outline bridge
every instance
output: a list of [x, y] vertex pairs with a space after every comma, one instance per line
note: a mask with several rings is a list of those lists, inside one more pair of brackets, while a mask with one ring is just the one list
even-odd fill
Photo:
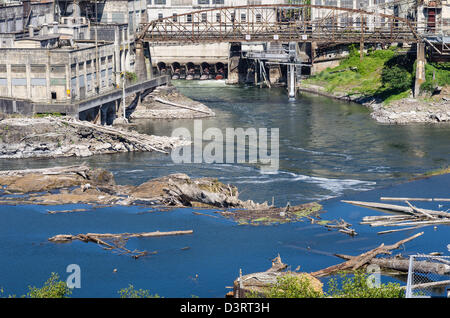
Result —
[[391, 43], [396, 42], [415, 43], [421, 41], [415, 22], [393, 15], [382, 13], [376, 7], [372, 10], [359, 10], [350, 8], [305, 4], [280, 4], [278, 5], [251, 5], [205, 9], [158, 19], [142, 25], [137, 38], [153, 43], [198, 43], [237, 42], [269, 42], [273, 41], [288, 42], [306, 42], [327, 43], [333, 44], [362, 42], [371, 43]]

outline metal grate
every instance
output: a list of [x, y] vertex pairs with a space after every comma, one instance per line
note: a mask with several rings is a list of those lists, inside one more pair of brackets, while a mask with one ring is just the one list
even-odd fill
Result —
[[443, 297], [450, 297], [450, 256], [411, 255], [410, 259], [407, 284], [406, 289], [406, 298], [420, 298]]

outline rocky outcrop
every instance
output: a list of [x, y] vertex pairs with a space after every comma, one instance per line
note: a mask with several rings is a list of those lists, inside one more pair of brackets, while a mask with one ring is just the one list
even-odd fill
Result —
[[239, 200], [237, 188], [231, 185], [224, 184], [213, 178], [201, 178], [191, 179], [187, 174], [172, 174], [164, 177], [154, 178], [138, 186], [115, 185], [113, 174], [103, 169], [95, 169], [83, 165], [77, 166], [15, 171], [0, 171], [0, 185], [4, 186], [3, 197], [0, 196], [1, 204], [17, 204], [17, 196], [9, 197], [11, 193], [23, 193], [29, 196], [20, 197], [20, 203], [41, 204], [64, 204], [83, 203], [129, 205], [157, 205], [186, 207], [235, 208], [268, 209], [267, 203], [259, 204], [250, 200], [246, 201]]
[[46, 158], [75, 156], [84, 157], [100, 154], [137, 151], [156, 151], [165, 153], [169, 150], [187, 143], [179, 138], [160, 136], [151, 136], [127, 130], [97, 125], [87, 122], [64, 117], [47, 117], [45, 118], [6, 118], [0, 121], [0, 159], [7, 158]]
[[183, 95], [173, 86], [160, 86], [143, 98], [142, 102], [136, 106], [130, 116], [131, 119], [165, 119], [188, 118], [193, 118], [212, 117], [216, 115], [212, 110], [202, 103], [195, 101]]

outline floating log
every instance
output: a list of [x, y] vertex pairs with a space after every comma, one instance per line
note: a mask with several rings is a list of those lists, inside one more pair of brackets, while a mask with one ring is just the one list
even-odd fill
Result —
[[97, 233], [91, 233], [74, 235], [70, 235], [62, 234], [54, 236], [48, 239], [49, 241], [56, 242], [66, 242], [82, 238], [105, 238], [112, 239], [127, 238], [125, 239], [132, 238], [138, 238], [153, 237], [168, 236], [181, 235], [192, 234], [194, 230], [188, 230], [184, 231], [176, 231], [162, 232], [158, 231], [154, 232], [134, 233], [125, 233], [115, 234], [105, 233], [101, 234]]
[[[415, 215], [415, 211], [410, 207], [381, 203], [373, 202], [352, 201], [342, 200], [341, 202], [347, 203], [368, 208], [371, 208], [391, 211], [398, 212], [403, 212], [403, 213]], [[420, 210], [424, 211], [429, 214], [438, 216], [449, 217], [450, 219], [450, 213], [439, 211], [424, 209]]]
[[[117, 251], [122, 254], [130, 254], [133, 258], [137, 259], [143, 256], [152, 254], [146, 251], [140, 251], [136, 250], [132, 251], [128, 249], [124, 246], [126, 242], [129, 238], [142, 238], [155, 237], [179, 235], [192, 234], [194, 230], [188, 230], [186, 231], [178, 231], [162, 232], [158, 231], [154, 232], [132, 233], [125, 233], [117, 234], [103, 233], [101, 234], [97, 233], [77, 234], [79, 235], [62, 234], [54, 236], [48, 239], [50, 242], [63, 243], [70, 242], [74, 240], [79, 240], [85, 242], [92, 242], [101, 245], [105, 249]], [[103, 241], [106, 239], [111, 240], [111, 243]], [[156, 252], [151, 253], [155, 254]]]
[[[409, 268], [409, 259], [405, 258], [400, 258], [396, 257], [390, 258], [379, 258], [373, 257], [368, 263], [377, 265], [383, 268], [390, 269], [403, 272], [408, 272]], [[446, 275], [450, 274], [450, 266], [446, 264], [432, 262], [426, 261], [414, 261], [414, 271], [421, 273], [431, 273], [441, 275]], [[335, 254], [337, 257], [348, 260], [351, 260], [355, 258], [354, 256], [345, 255], [341, 254]]]
[[431, 198], [410, 198], [392, 197], [380, 197], [380, 200], [385, 201], [428, 201], [430, 202], [434, 200]]
[[311, 273], [310, 274], [315, 277], [322, 277], [331, 275], [340, 271], [352, 269], [355, 270], [368, 263], [376, 256], [380, 254], [390, 254], [391, 250], [399, 248], [403, 244], [423, 235], [423, 231], [410, 237], [400, 241], [394, 244], [386, 246], [382, 244], [378, 247], [360, 255], [353, 257], [345, 262], [340, 264], [334, 265], [324, 269]]

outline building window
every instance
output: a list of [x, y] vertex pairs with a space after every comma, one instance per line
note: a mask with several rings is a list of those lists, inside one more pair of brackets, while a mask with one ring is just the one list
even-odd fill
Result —
[[207, 14], [206, 13], [202, 13], [201, 16], [201, 21], [203, 22], [207, 22]]
[[241, 15], [241, 22], [246, 22], [246, 15], [247, 14], [243, 13]]
[[221, 15], [222, 14], [218, 13], [216, 15], [216, 22], [219, 22], [220, 24], [221, 20]]
[[154, 3], [156, 5], [165, 5], [166, 4], [166, 0], [155, 0]]
[[256, 22], [261, 22], [262, 18], [261, 14], [256, 14]]
[[193, 15], [189, 14], [187, 16], [187, 22], [192, 22], [192, 16]]
[[172, 18], [173, 22], [177, 22], [177, 13], [173, 13], [173, 17]]
[[218, 4], [223, 5], [224, 4], [224, 0], [212, 0], [212, 4]]
[[151, 0], [147, 0], [146, 4], [147, 2], [147, 5], [151, 5], [152, 3], [152, 1]]
[[51, 92], [51, 98], [52, 100], [56, 100], [57, 98], [57, 93], [55, 92]]
[[162, 13], [158, 13], [158, 19], [163, 19], [163, 14]]
[[202, 5], [206, 5], [210, 3], [209, 0], [198, 0], [198, 4], [200, 5], [204, 4]]

